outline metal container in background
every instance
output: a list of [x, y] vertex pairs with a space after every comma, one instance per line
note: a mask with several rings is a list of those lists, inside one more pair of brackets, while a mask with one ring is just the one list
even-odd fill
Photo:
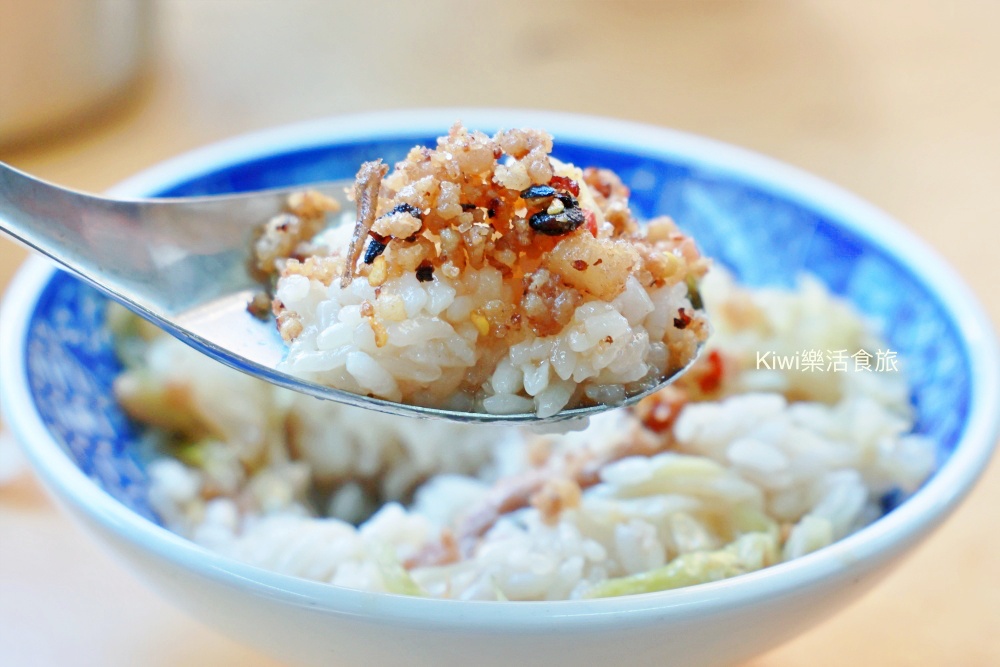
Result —
[[40, 137], [69, 125], [115, 99], [137, 78], [149, 56], [152, 18], [152, 0], [1, 0], [0, 5], [0, 146]]

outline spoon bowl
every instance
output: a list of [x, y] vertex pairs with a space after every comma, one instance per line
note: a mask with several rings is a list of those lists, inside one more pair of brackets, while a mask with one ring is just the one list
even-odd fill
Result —
[[392, 414], [466, 422], [545, 423], [584, 419], [601, 411], [635, 403], [678, 377], [686, 368], [663, 378], [661, 383], [631, 395], [618, 405], [598, 404], [560, 411], [552, 416], [539, 417], [533, 413], [503, 414], [458, 411], [405, 404], [349, 392], [308, 381], [277, 369], [287, 349], [272, 320], [263, 321], [248, 313], [247, 305], [262, 286], [250, 271], [253, 238], [260, 223], [283, 211], [288, 194], [309, 187], [337, 200], [343, 207], [352, 205], [346, 195], [354, 180], [339, 180], [313, 185], [228, 195], [148, 199], [113, 199], [71, 190], [38, 179], [0, 162], [0, 229], [64, 266], [117, 301], [189, 345], [227, 365], [280, 386], [323, 399]]

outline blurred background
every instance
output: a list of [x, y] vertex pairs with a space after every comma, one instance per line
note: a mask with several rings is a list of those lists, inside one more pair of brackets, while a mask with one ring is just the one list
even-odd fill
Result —
[[[504, 106], [582, 112], [672, 127], [738, 144], [804, 168], [859, 194], [895, 216], [939, 251], [975, 289], [996, 323], [1000, 315], [999, 268], [994, 247], [1000, 203], [994, 184], [1000, 172], [1000, 4], [980, 1], [746, 0], [566, 0], [367, 2], [288, 0], [3, 0], [0, 4], [0, 160], [59, 184], [99, 192], [139, 170], [198, 146], [256, 129], [334, 114], [429, 106]], [[0, 664], [275, 665], [193, 621], [155, 597], [82, 535], [54, 506], [0, 436]], [[989, 527], [1000, 499], [1000, 473], [995, 463], [968, 502], [911, 560], [862, 601], [810, 633], [751, 663], [756, 667], [859, 664], [1000, 665], [1000, 574], [1000, 541]], [[6, 286], [28, 251], [0, 237], [0, 288]]]

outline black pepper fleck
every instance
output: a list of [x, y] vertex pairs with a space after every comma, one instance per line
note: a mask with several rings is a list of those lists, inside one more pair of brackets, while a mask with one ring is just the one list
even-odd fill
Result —
[[538, 233], [551, 236], [563, 235], [573, 231], [585, 222], [585, 216], [580, 208], [568, 208], [557, 214], [550, 214], [545, 210], [532, 215], [529, 221], [529, 226]]
[[416, 270], [416, 277], [419, 282], [430, 282], [433, 278], [434, 267], [425, 261], [419, 265]]
[[363, 260], [365, 264], [372, 264], [377, 257], [383, 253], [387, 245], [387, 241], [381, 241], [373, 236], [367, 246]]

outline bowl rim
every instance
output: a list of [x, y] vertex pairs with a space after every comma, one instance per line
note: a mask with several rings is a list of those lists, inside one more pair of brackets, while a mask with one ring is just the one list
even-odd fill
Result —
[[440, 134], [458, 118], [476, 129], [534, 125], [580, 145], [624, 150], [634, 154], [673, 159], [731, 177], [812, 209], [879, 247], [939, 300], [951, 317], [971, 366], [970, 404], [966, 425], [951, 455], [922, 488], [888, 514], [859, 531], [812, 554], [730, 579], [681, 589], [616, 598], [511, 603], [430, 599], [354, 590], [272, 572], [211, 552], [134, 513], [98, 487], [74, 464], [48, 432], [31, 398], [23, 349], [38, 297], [57, 271], [47, 258], [33, 257], [18, 271], [7, 292], [0, 313], [0, 393], [4, 416], [37, 473], [62, 500], [108, 530], [165, 561], [176, 563], [207, 579], [278, 602], [323, 611], [405, 624], [414, 628], [461, 627], [468, 629], [546, 631], [569, 624], [611, 628], [733, 609], [800, 592], [805, 588], [855, 576], [928, 535], [957, 505], [978, 479], [995, 446], [1000, 420], [1000, 355], [990, 320], [957, 273], [923, 241], [882, 211], [835, 185], [758, 153], [692, 134], [641, 123], [568, 113], [514, 109], [435, 108], [374, 112], [328, 117], [249, 133], [199, 148], [145, 169], [108, 190], [111, 195], [125, 197], [146, 196], [223, 167], [271, 155], [367, 139], [383, 139]]

